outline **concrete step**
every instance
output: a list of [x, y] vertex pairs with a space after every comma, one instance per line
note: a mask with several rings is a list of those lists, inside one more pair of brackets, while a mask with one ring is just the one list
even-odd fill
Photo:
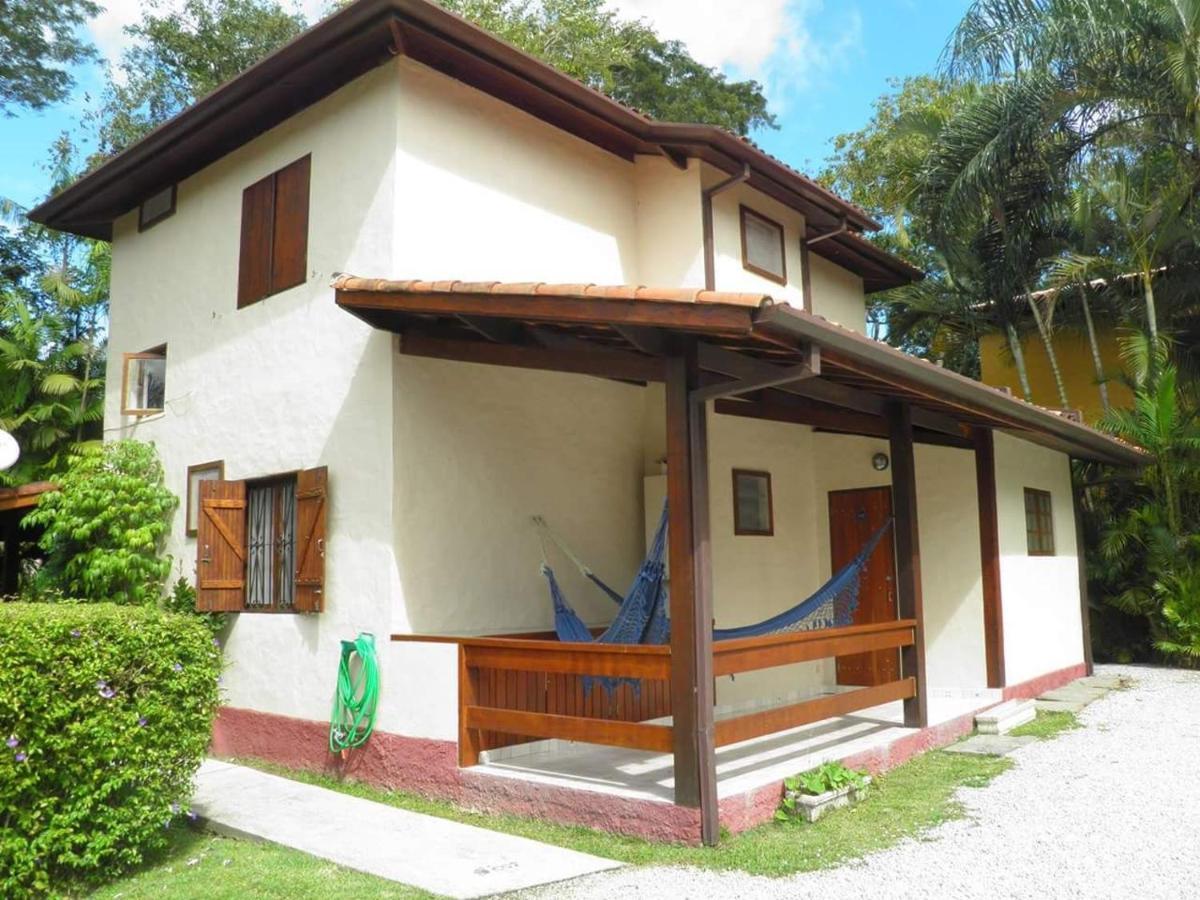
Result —
[[1060, 688], [1046, 692], [1039, 696], [1038, 700], [1058, 701], [1072, 703], [1090, 703], [1103, 697], [1109, 692], [1105, 689], [1085, 686], [1073, 683]]
[[975, 719], [977, 730], [982, 734], [1004, 734], [1013, 729], [1034, 720], [1036, 713], [1036, 707], [1033, 700], [1009, 700], [976, 715]]
[[977, 755], [998, 756], [1004, 756], [1019, 748], [1037, 740], [1034, 736], [1023, 736], [979, 734], [944, 748], [945, 752]]
[[1036, 702], [1036, 709], [1041, 711], [1054, 712], [1063, 712], [1078, 713], [1082, 711], [1088, 703], [1077, 701], [1047, 700], [1039, 699]]

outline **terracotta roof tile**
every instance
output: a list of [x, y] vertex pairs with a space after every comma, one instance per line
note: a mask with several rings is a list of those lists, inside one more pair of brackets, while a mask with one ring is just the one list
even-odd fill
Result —
[[757, 307], [774, 304], [774, 300], [767, 294], [712, 291], [684, 288], [661, 288], [638, 285], [597, 285], [588, 283], [564, 284], [529, 282], [391, 280], [360, 277], [339, 273], [331, 283], [336, 290], [375, 293], [418, 294], [473, 294], [477, 295], [554, 297], [564, 299], [602, 299], [670, 303], [722, 304], [749, 307]]

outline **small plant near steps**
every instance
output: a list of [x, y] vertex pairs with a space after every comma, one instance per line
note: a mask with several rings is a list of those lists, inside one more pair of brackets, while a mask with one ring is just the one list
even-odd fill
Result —
[[819, 767], [785, 780], [785, 794], [780, 806], [775, 815], [777, 821], [789, 821], [799, 818], [811, 823], [818, 820], [831, 810], [847, 806], [860, 800], [866, 795], [871, 779], [864, 773], [849, 769], [839, 762], [828, 762]]

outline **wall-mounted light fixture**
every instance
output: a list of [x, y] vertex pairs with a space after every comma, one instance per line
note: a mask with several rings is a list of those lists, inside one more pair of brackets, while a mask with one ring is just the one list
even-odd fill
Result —
[[872, 456], [871, 463], [874, 470], [881, 472], [888, 469], [890, 462], [888, 455], [882, 452], [877, 452]]

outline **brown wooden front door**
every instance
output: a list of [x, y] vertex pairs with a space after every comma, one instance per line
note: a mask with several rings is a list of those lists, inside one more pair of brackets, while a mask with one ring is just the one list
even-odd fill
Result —
[[[832, 571], [836, 572], [856, 556], [868, 540], [892, 515], [892, 498], [890, 486], [829, 492], [829, 510]], [[897, 616], [895, 593], [895, 555], [893, 539], [889, 533], [877, 546], [862, 575], [858, 605], [852, 622], [856, 625], [895, 620]], [[899, 679], [899, 654], [897, 650], [883, 650], [841, 657], [836, 660], [837, 684], [871, 686]]]

